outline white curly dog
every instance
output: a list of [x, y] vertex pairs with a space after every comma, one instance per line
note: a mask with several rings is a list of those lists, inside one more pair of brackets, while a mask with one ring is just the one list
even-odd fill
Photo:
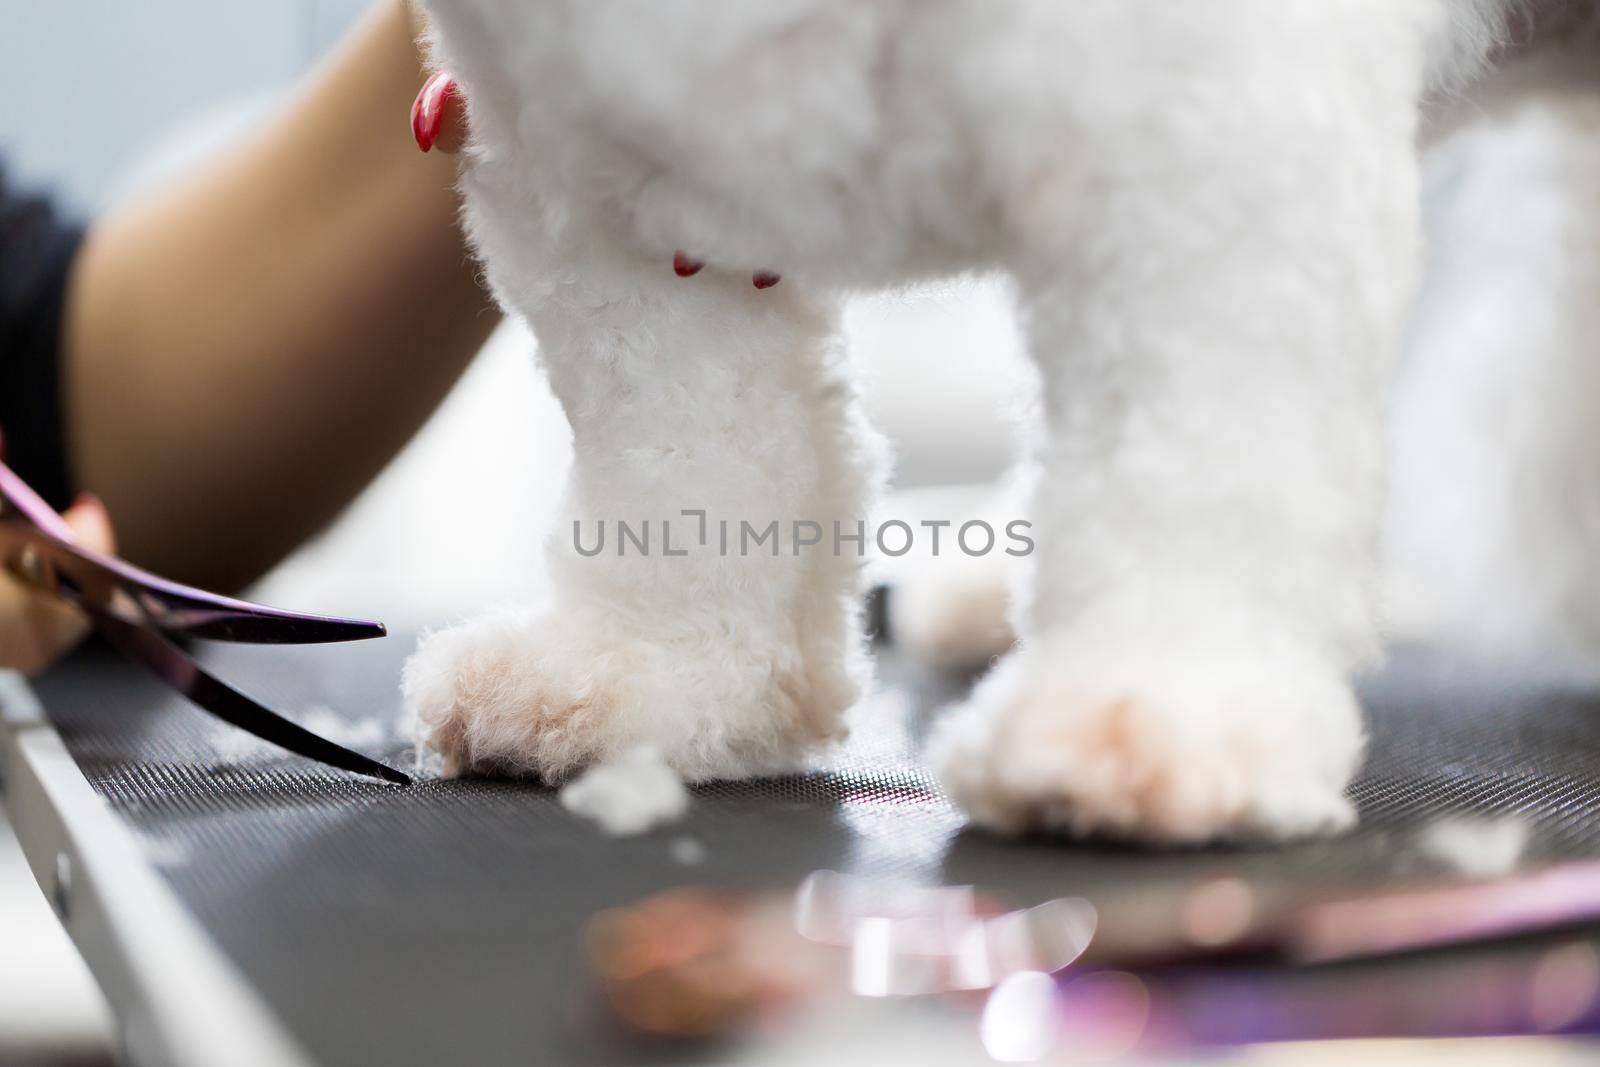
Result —
[[[1426, 103], [1479, 77], [1497, 43], [1542, 15], [1490, 0], [787, 0], [429, 0], [436, 60], [460, 81], [473, 129], [462, 180], [467, 224], [501, 303], [530, 324], [576, 443], [564, 522], [552, 540], [550, 599], [431, 635], [413, 656], [403, 684], [427, 742], [455, 773], [513, 772], [555, 781], [647, 742], [689, 781], [789, 770], [839, 734], [864, 678], [856, 534], [877, 485], [878, 446], [856, 409], [838, 325], [845, 294], [964, 270], [1010, 273], [1043, 389], [1029, 508], [1036, 547], [1016, 619], [1022, 642], [940, 729], [932, 753], [943, 782], [973, 820], [992, 829], [1105, 834], [1155, 842], [1287, 838], [1345, 827], [1354, 817], [1345, 793], [1364, 742], [1350, 675], [1378, 655], [1386, 399], [1416, 287], [1420, 249], [1418, 130]], [[777, 539], [725, 550], [722, 535], [779, 520]], [[615, 537], [617, 521], [655, 523], [654, 551]], [[1569, 50], [1587, 5], [1540, 32]], [[598, 554], [578, 550], [604, 522], [614, 536]]]

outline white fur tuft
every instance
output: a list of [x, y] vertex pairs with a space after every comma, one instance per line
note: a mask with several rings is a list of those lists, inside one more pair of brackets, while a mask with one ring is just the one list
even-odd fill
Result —
[[560, 801], [569, 811], [595, 822], [610, 836], [633, 836], [680, 819], [689, 809], [689, 795], [682, 782], [652, 746], [639, 746], [625, 752], [615, 760], [595, 765], [560, 790]]

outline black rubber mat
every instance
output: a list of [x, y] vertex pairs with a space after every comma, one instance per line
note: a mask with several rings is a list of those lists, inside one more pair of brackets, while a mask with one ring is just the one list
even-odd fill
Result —
[[[1221, 870], [1291, 888], [1407, 879], [1431, 863], [1413, 847], [1418, 832], [1442, 815], [1519, 816], [1532, 829], [1526, 860], [1600, 855], [1600, 682], [1579, 670], [1535, 663], [1480, 667], [1421, 652], [1403, 653], [1363, 687], [1373, 734], [1368, 766], [1352, 790], [1364, 817], [1360, 830], [1338, 840], [1278, 850], [1217, 849], [1159, 853], [1049, 842], [1011, 843], [968, 830], [917, 761], [917, 741], [932, 713], [957, 687], [914, 677], [888, 659], [879, 692], [858, 714], [855, 736], [827, 773], [700, 789], [683, 824], [639, 839], [611, 840], [561, 808], [550, 790], [508, 781], [426, 781], [406, 790], [372, 783], [246, 742], [107, 653], [90, 650], [39, 683], [39, 695], [89, 781], [131, 825], [172, 887], [308, 1049], [327, 1063], [612, 1063], [640, 1055], [597, 1022], [578, 952], [578, 930], [593, 912], [684, 882], [784, 887], [821, 868], [929, 882], [975, 883], [1022, 905], [1065, 894], [1104, 896], [1137, 883], [1170, 883]], [[205, 657], [223, 676], [289, 714], [325, 705], [351, 721], [397, 719], [396, 672], [412, 641], [398, 636], [378, 643], [305, 649], [216, 647]], [[358, 748], [401, 760], [403, 744], [389, 736]]]

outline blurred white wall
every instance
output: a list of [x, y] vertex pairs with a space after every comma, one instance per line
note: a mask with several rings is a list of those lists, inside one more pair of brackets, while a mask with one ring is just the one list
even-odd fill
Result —
[[0, 25], [4, 26], [6, 61], [0, 67], [0, 156], [22, 179], [47, 184], [81, 211], [102, 208], [120, 173], [159, 132], [204, 104], [285, 84], [303, 72], [362, 11], [362, 0], [0, 0]]

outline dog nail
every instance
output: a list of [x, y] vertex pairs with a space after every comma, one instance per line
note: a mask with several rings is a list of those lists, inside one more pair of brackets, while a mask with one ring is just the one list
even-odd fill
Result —
[[424, 152], [431, 151], [444, 129], [450, 106], [458, 91], [456, 82], [448, 72], [440, 71], [430, 77], [419, 92], [412, 107], [412, 130], [418, 147]]
[[752, 280], [755, 287], [762, 290], [770, 288], [776, 285], [781, 280], [781, 276], [775, 273], [769, 272], [758, 272], [753, 275]]
[[688, 278], [698, 273], [704, 266], [703, 262], [691, 258], [679, 250], [673, 257], [673, 267], [676, 274], [682, 278]]

